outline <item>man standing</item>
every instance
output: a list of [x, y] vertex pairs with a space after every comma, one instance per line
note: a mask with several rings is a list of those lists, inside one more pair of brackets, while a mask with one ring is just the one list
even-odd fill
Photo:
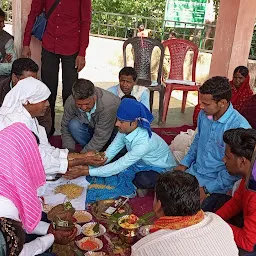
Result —
[[[13, 63], [11, 71], [11, 77], [8, 77], [0, 82], [0, 106], [2, 106], [5, 97], [8, 92], [21, 80], [25, 78], [30, 77], [37, 78], [38, 69], [38, 65], [31, 59], [27, 58], [20, 58], [16, 60]], [[37, 117], [39, 124], [45, 128], [47, 135], [49, 135], [51, 128], [52, 124], [51, 113], [49, 106], [46, 111], [43, 115]]]
[[[47, 25], [42, 41], [42, 81], [47, 85], [51, 92], [49, 100], [53, 122], [51, 134], [54, 133], [55, 102], [56, 100], [58, 83], [59, 63], [62, 62], [62, 73], [63, 87], [62, 91], [63, 105], [68, 97], [71, 95], [72, 86], [78, 77], [78, 73], [85, 67], [85, 54], [89, 41], [89, 34], [91, 18], [91, 0], [76, 0], [72, 1], [66, 0], [59, 0], [59, 3], [50, 16], [48, 20]], [[29, 47], [31, 38], [31, 32], [36, 18], [43, 10], [47, 13], [56, 0], [32, 0], [31, 9], [25, 29], [22, 54], [24, 57], [28, 57], [32, 54]]]
[[91, 81], [84, 79], [78, 79], [74, 84], [72, 88], [72, 94], [67, 100], [64, 107], [64, 114], [62, 119], [61, 128], [63, 147], [68, 148], [71, 152], [75, 152], [75, 142], [79, 143], [83, 148], [82, 152], [92, 151], [101, 151], [111, 137], [115, 126], [116, 114], [120, 102], [120, 98], [107, 91], [97, 87], [95, 88], [93, 83]]
[[[233, 185], [238, 178], [228, 174], [226, 167], [222, 160], [225, 152], [225, 144], [223, 140], [223, 135], [225, 131], [234, 128], [250, 128], [250, 126], [246, 119], [237, 111], [235, 110], [230, 102], [231, 98], [231, 89], [228, 78], [217, 76], [208, 80], [201, 86], [199, 90], [200, 108], [202, 109], [199, 114], [198, 121], [198, 132], [187, 154], [176, 169], [178, 170], [185, 171], [193, 175], [195, 175], [199, 182], [201, 195], [201, 201], [204, 201], [210, 194], [215, 193], [226, 194], [230, 189], [231, 191]], [[203, 203], [202, 208], [208, 211], [209, 201], [207, 199], [207, 205]]]
[[134, 68], [130, 67], [125, 67], [120, 70], [119, 75], [119, 84], [108, 88], [108, 90], [121, 98], [125, 96], [126, 96], [130, 95], [135, 97], [137, 101], [142, 103], [149, 109], [150, 109], [149, 96], [149, 91], [146, 87], [142, 86], [136, 85], [137, 75], [137, 73]]

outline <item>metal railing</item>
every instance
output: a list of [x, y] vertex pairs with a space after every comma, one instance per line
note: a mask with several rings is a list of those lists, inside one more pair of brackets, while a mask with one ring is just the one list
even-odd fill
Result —
[[[214, 38], [215, 32], [215, 25], [183, 22], [171, 21], [167, 21], [160, 18], [138, 16], [104, 12], [93, 11], [91, 29], [91, 34], [111, 38], [125, 40], [136, 35], [138, 26], [141, 24], [144, 24], [145, 28], [149, 30], [151, 37], [161, 40], [167, 40], [170, 32], [171, 31], [175, 31], [177, 38], [187, 39], [192, 41], [199, 46], [200, 49], [207, 52], [211, 52], [213, 45]], [[166, 23], [171, 23], [171, 27], [166, 27]]]
[[[146, 29], [150, 29], [150, 36], [157, 39], [162, 40], [168, 40], [169, 32], [174, 30], [178, 38], [190, 40], [197, 44], [201, 51], [210, 52], [212, 51], [215, 33], [215, 25], [172, 21], [167, 21], [160, 18], [139, 16], [105, 12], [93, 11], [91, 29], [91, 34], [94, 35], [107, 37], [109, 38], [125, 40], [136, 35], [138, 26], [143, 23]], [[0, 6], [6, 13], [6, 23], [12, 23], [12, 0], [0, 0]], [[251, 46], [249, 58], [256, 59], [256, 27], [255, 25]], [[172, 27], [166, 27], [166, 23], [172, 23]]]
[[256, 25], [255, 23], [254, 30], [252, 39], [250, 51], [249, 58], [252, 59], [256, 60]]
[[12, 1], [10, 0], [0, 0], [0, 7], [6, 14], [6, 22], [8, 23], [12, 23]]

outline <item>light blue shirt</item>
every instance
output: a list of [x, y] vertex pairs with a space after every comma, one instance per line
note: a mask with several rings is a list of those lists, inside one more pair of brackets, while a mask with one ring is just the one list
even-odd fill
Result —
[[174, 157], [165, 141], [159, 136], [153, 132], [151, 139], [149, 136], [147, 130], [139, 127], [129, 134], [126, 134], [118, 132], [114, 140], [111, 144], [106, 151], [106, 156], [109, 162], [117, 155], [124, 146], [126, 146], [128, 152], [121, 158], [114, 162], [101, 167], [94, 168], [92, 167], [89, 168], [89, 172], [91, 176], [108, 177], [117, 174], [121, 172], [127, 168], [135, 164], [139, 166], [150, 166], [162, 168], [166, 170], [170, 170], [176, 166], [176, 163]]
[[[137, 101], [142, 103], [143, 104], [150, 110], [149, 95], [149, 91], [146, 87], [142, 86], [134, 85], [133, 90], [132, 89], [131, 95], [135, 97], [137, 100]], [[120, 89], [121, 91], [119, 84], [114, 86], [113, 86], [107, 89], [110, 92], [121, 98], [125, 95], [122, 92], [120, 95]]]
[[231, 103], [229, 107], [222, 117], [216, 121], [209, 117], [201, 110], [198, 119], [198, 131], [188, 153], [180, 163], [188, 167], [187, 172], [195, 176], [198, 180], [201, 187], [205, 186], [210, 193], [225, 193], [232, 188], [233, 184], [239, 177], [229, 175], [222, 159], [223, 159], [225, 152], [225, 144], [223, 140], [223, 135], [225, 131], [234, 128], [249, 128], [251, 127], [247, 121], [238, 111], [234, 109]]
[[14, 48], [14, 41], [15, 40], [11, 39], [6, 43], [5, 48], [5, 50], [6, 54], [10, 54], [12, 57], [12, 58], [11, 62], [1, 62], [3, 61], [3, 57], [1, 53], [0, 54], [0, 75], [10, 75], [13, 61], [16, 59], [16, 54]]
[[95, 114], [96, 108], [96, 101], [94, 105], [94, 106], [91, 110], [90, 112], [82, 111], [84, 110], [78, 109], [83, 113], [85, 113], [88, 119], [89, 122], [91, 120], [91, 116], [94, 112]]

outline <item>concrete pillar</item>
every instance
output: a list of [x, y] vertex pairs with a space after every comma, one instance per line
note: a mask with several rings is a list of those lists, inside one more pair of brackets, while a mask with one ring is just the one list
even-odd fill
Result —
[[218, 18], [213, 49], [212, 60], [210, 70], [210, 77], [218, 75], [225, 76], [231, 79], [235, 67], [241, 65], [247, 66], [248, 59], [253, 30], [256, 16], [256, 0], [221, 0], [220, 3], [219, 15]]
[[[19, 58], [21, 54], [22, 45], [23, 41], [23, 35], [27, 20], [27, 18], [31, 8], [31, 4], [32, 0], [12, 0], [13, 16], [13, 34], [15, 38], [15, 45]], [[31, 50], [31, 58], [39, 65], [40, 71], [41, 63], [41, 42], [36, 39], [33, 36], [30, 44]]]

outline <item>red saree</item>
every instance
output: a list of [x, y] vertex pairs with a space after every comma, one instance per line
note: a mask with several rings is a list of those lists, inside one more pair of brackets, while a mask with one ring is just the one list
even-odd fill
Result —
[[231, 102], [236, 110], [240, 112], [245, 101], [246, 101], [253, 95], [253, 91], [252, 91], [249, 83], [250, 79], [250, 76], [248, 75], [241, 86], [238, 88], [235, 87], [233, 83], [233, 79], [230, 83], [232, 91], [232, 95]]

